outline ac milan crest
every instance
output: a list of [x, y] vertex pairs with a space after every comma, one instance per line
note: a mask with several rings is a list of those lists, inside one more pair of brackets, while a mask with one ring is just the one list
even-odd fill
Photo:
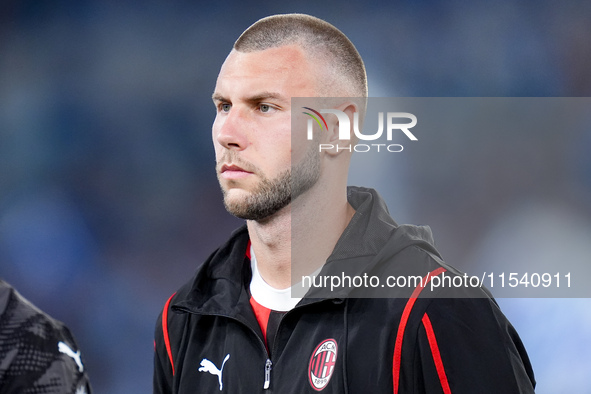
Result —
[[310, 359], [308, 371], [309, 381], [312, 387], [317, 391], [323, 390], [328, 384], [334, 372], [337, 358], [337, 342], [333, 339], [326, 339], [317, 346]]

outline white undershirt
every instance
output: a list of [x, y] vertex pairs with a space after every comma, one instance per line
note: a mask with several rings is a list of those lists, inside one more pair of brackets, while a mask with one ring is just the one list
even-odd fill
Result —
[[251, 295], [257, 303], [264, 307], [275, 311], [286, 312], [294, 308], [301, 298], [291, 298], [291, 287], [284, 289], [277, 289], [266, 283], [258, 271], [257, 262], [252, 245], [250, 247], [250, 255], [252, 274], [251, 282], [249, 287]]

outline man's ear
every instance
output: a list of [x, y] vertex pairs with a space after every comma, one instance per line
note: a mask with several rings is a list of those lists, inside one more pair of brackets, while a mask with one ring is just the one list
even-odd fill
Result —
[[344, 135], [341, 135], [341, 123], [339, 119], [336, 115], [331, 117], [333, 121], [328, 124], [327, 137], [326, 141], [327, 145], [333, 147], [326, 149], [322, 149], [322, 151], [335, 156], [343, 152], [352, 152], [353, 148], [357, 141], [355, 133], [353, 131], [354, 114], [357, 110], [357, 105], [351, 101], [347, 101], [334, 109], [346, 114], [345, 115], [348, 121], [344, 126]]

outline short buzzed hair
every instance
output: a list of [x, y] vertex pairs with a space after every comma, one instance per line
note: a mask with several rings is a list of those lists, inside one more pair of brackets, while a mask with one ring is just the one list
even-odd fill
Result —
[[[241, 52], [253, 52], [288, 45], [298, 44], [311, 58], [323, 60], [328, 66], [334, 78], [328, 78], [322, 82], [324, 85], [322, 94], [328, 96], [341, 96], [368, 97], [367, 79], [365, 67], [362, 59], [352, 42], [338, 29], [324, 20], [305, 14], [281, 14], [267, 17], [259, 20], [249, 27], [237, 40], [234, 45], [235, 50]], [[343, 86], [333, 86], [338, 80]]]

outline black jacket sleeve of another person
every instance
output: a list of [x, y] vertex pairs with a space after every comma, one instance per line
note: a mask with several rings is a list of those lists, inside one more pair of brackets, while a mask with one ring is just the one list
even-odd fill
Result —
[[81, 353], [72, 335], [66, 326], [41, 311], [24, 298], [13, 288], [0, 279], [0, 394], [43, 394], [47, 393], [72, 394], [91, 394], [91, 387], [84, 366]]

